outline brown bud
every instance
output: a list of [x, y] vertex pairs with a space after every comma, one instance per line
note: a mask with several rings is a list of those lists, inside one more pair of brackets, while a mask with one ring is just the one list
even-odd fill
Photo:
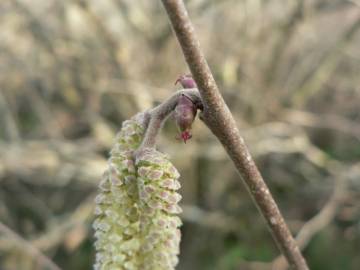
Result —
[[180, 138], [178, 139], [182, 139], [186, 144], [186, 141], [192, 137], [191, 132], [191, 130], [192, 124], [195, 119], [197, 111], [197, 109], [191, 98], [190, 98], [184, 94], [182, 94], [179, 98], [177, 105], [174, 112], [174, 115], [176, 123], [181, 133], [180, 134]]

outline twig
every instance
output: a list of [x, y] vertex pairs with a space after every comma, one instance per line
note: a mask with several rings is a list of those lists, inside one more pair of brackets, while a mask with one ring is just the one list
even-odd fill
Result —
[[54, 223], [53, 226], [49, 226], [50, 228], [43, 234], [34, 239], [31, 240], [31, 244], [41, 250], [48, 250], [52, 248], [57, 246], [64, 241], [69, 233], [77, 227], [82, 227], [85, 231], [89, 229], [87, 222], [92, 216], [93, 212], [93, 203], [95, 194], [90, 194], [74, 211], [70, 216], [64, 219], [53, 220], [52, 223]]
[[[347, 176], [335, 176], [335, 184], [332, 195], [324, 206], [319, 213], [318, 213], [312, 218], [304, 224], [300, 230], [297, 235], [296, 240], [300, 249], [304, 249], [315, 235], [320, 231], [330, 224], [334, 219], [339, 207], [346, 192], [347, 180]], [[287, 264], [283, 256], [279, 256], [273, 261], [272, 266], [272, 270], [283, 270], [287, 268]]]
[[218, 230], [225, 233], [230, 232], [237, 232], [241, 220], [237, 217], [230, 216], [220, 211], [206, 211], [206, 210], [194, 205], [180, 205], [184, 212], [180, 215], [182, 219], [187, 222], [196, 224], [203, 227]]
[[220, 93], [203, 54], [198, 40], [184, 4], [182, 0], [162, 0], [187, 62], [193, 76], [199, 88], [204, 108], [203, 109], [202, 118], [205, 123], [221, 142], [234, 163], [259, 209], [267, 221], [270, 229], [281, 251], [285, 256], [291, 266], [295, 269], [303, 270], [308, 269], [307, 265], [278, 208], [269, 190], [255, 164], [236, 126], [236, 123], [232, 116]]
[[4, 224], [0, 222], [0, 232], [4, 233], [6, 236], [12, 238], [17, 246], [36, 258], [40, 264], [50, 270], [60, 270], [60, 268], [40, 251], [31, 244], [16, 233], [9, 228]]
[[320, 62], [315, 71], [311, 75], [309, 79], [305, 81], [301, 88], [296, 91], [292, 97], [292, 102], [296, 107], [300, 107], [305, 104], [307, 100], [317, 92], [321, 90], [323, 85], [328, 81], [332, 74], [339, 64], [342, 56], [341, 52], [348, 46], [353, 39], [355, 35], [360, 28], [360, 13], [355, 20], [345, 31], [340, 38], [336, 43], [331, 50], [329, 50]]
[[298, 125], [307, 127], [318, 128], [332, 129], [339, 132], [352, 136], [359, 140], [360, 140], [360, 125], [355, 121], [348, 120], [347, 118], [334, 114], [325, 114], [319, 115], [309, 112], [299, 110], [289, 109], [285, 109], [282, 114], [283, 114], [284, 118], [280, 119], [285, 121], [292, 125]]
[[281, 31], [280, 36], [277, 40], [272, 51], [271, 57], [267, 68], [265, 73], [266, 83], [269, 84], [273, 82], [275, 78], [276, 72], [278, 72], [279, 64], [281, 64], [281, 60], [287, 46], [290, 42], [294, 35], [297, 28], [303, 17], [304, 9], [304, 0], [298, 0], [295, 4], [285, 23], [281, 27]]
[[3, 130], [7, 133], [9, 141], [10, 140], [15, 141], [19, 141], [20, 139], [20, 133], [17, 126], [16, 121], [11, 111], [10, 107], [9, 107], [5, 98], [3, 94], [0, 91], [0, 112], [2, 116], [4, 119], [4, 125]]

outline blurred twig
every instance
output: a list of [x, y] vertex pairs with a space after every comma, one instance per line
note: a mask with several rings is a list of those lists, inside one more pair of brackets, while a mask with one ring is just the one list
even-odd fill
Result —
[[18, 141], [20, 138], [20, 136], [18, 128], [16, 122], [4, 96], [0, 90], [0, 111], [1, 115], [4, 119], [5, 125], [4, 129], [7, 134], [10, 141]]
[[118, 52], [118, 44], [110, 32], [109, 32], [104, 23], [91, 8], [89, 1], [83, 0], [75, 0], [74, 2], [81, 8], [89, 19], [90, 22], [97, 34], [102, 40], [106, 48], [106, 50], [109, 55], [109, 60], [113, 67], [116, 74], [120, 77], [124, 76], [125, 71], [119, 62], [117, 54]]
[[[303, 225], [296, 237], [299, 247], [303, 250], [317, 233], [322, 230], [332, 222], [336, 215], [339, 208], [345, 197], [347, 193], [347, 179], [355, 173], [359, 174], [359, 164], [353, 165], [350, 169], [338, 162], [332, 159], [332, 165], [327, 167], [335, 181], [332, 194], [326, 203], [318, 214], [317, 214]], [[283, 256], [280, 256], [274, 260], [272, 268], [274, 270], [285, 270], [288, 266]]]
[[360, 140], [360, 125], [355, 121], [351, 121], [346, 118], [334, 114], [330, 114], [320, 115], [304, 111], [297, 110], [293, 110], [289, 109], [283, 111], [284, 120], [292, 124], [316, 128], [324, 128], [336, 130], [336, 131], [348, 134], [355, 137], [356, 139]]
[[33, 245], [24, 239], [4, 224], [0, 222], [0, 232], [1, 232], [13, 240], [12, 244], [16, 245], [17, 247], [21, 249], [25, 252], [34, 257], [34, 258], [41, 266], [50, 270], [60, 270], [60, 268], [51, 260], [47, 257], [39, 250]]
[[31, 244], [41, 250], [48, 250], [58, 245], [65, 240], [67, 235], [77, 227], [81, 227], [85, 232], [88, 228], [86, 221], [92, 217], [93, 209], [94, 205], [93, 204], [95, 194], [90, 194], [74, 211], [71, 215], [65, 218], [62, 218], [57, 221], [53, 220], [51, 221], [52, 225], [50, 223], [50, 229], [31, 241]]
[[286, 46], [288, 46], [289, 42], [293, 36], [299, 23], [300, 23], [303, 16], [304, 10], [304, 0], [297, 0], [288, 18], [285, 22], [281, 27], [281, 31], [280, 36], [276, 42], [273, 50], [272, 51], [271, 58], [269, 62], [268, 66], [265, 72], [266, 75], [265, 84], [271, 84], [274, 79], [275, 79], [278, 68], [281, 63], [281, 57], [285, 50]]
[[29, 141], [18, 144], [0, 144], [0, 179], [13, 175], [20, 176], [26, 176], [25, 180], [33, 178], [37, 180], [31, 180], [31, 184], [41, 184], [46, 183], [54, 185], [65, 185], [71, 178], [75, 177], [81, 181], [92, 183], [101, 176], [104, 167], [106, 163], [105, 159], [98, 155], [93, 150], [96, 145], [92, 140], [88, 142], [84, 141], [78, 142], [78, 146], [72, 143], [61, 141], [54, 141]]
[[301, 88], [296, 91], [292, 97], [292, 101], [296, 107], [300, 107], [313, 95], [320, 90], [324, 83], [329, 79], [331, 75], [338, 65], [340, 60], [341, 60], [342, 52], [350, 43], [360, 27], [360, 13], [354, 21], [341, 36], [331, 50], [328, 51], [317, 66], [316, 70], [311, 74], [310, 78], [305, 81]]
[[237, 232], [239, 225], [239, 219], [236, 217], [231, 217], [221, 212], [210, 211], [206, 211], [196, 206], [192, 205], [181, 205], [183, 212], [180, 217], [187, 222], [194, 223], [199, 225], [203, 227], [207, 227], [225, 232]]

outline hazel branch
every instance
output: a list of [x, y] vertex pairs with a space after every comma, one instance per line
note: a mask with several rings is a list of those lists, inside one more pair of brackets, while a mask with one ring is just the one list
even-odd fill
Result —
[[214, 79], [204, 56], [201, 50], [200, 45], [193, 26], [190, 20], [183, 1], [179, 0], [162, 0], [175, 33], [180, 44], [186, 61], [198, 87], [204, 107], [203, 110], [202, 119], [209, 128], [220, 141], [235, 165], [241, 177], [244, 181], [255, 203], [267, 222], [270, 230], [280, 250], [284, 255], [288, 261], [291, 268], [299, 270], [307, 270], [309, 269], [303, 257], [280, 212], [278, 207], [252, 158], [243, 139], [240, 134], [235, 121], [222, 96]]

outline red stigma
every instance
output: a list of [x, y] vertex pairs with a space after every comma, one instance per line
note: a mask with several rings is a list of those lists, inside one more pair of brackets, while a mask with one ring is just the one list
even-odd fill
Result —
[[181, 137], [185, 144], [186, 144], [186, 141], [192, 138], [192, 136], [190, 132], [188, 131], [184, 131], [181, 133]]

